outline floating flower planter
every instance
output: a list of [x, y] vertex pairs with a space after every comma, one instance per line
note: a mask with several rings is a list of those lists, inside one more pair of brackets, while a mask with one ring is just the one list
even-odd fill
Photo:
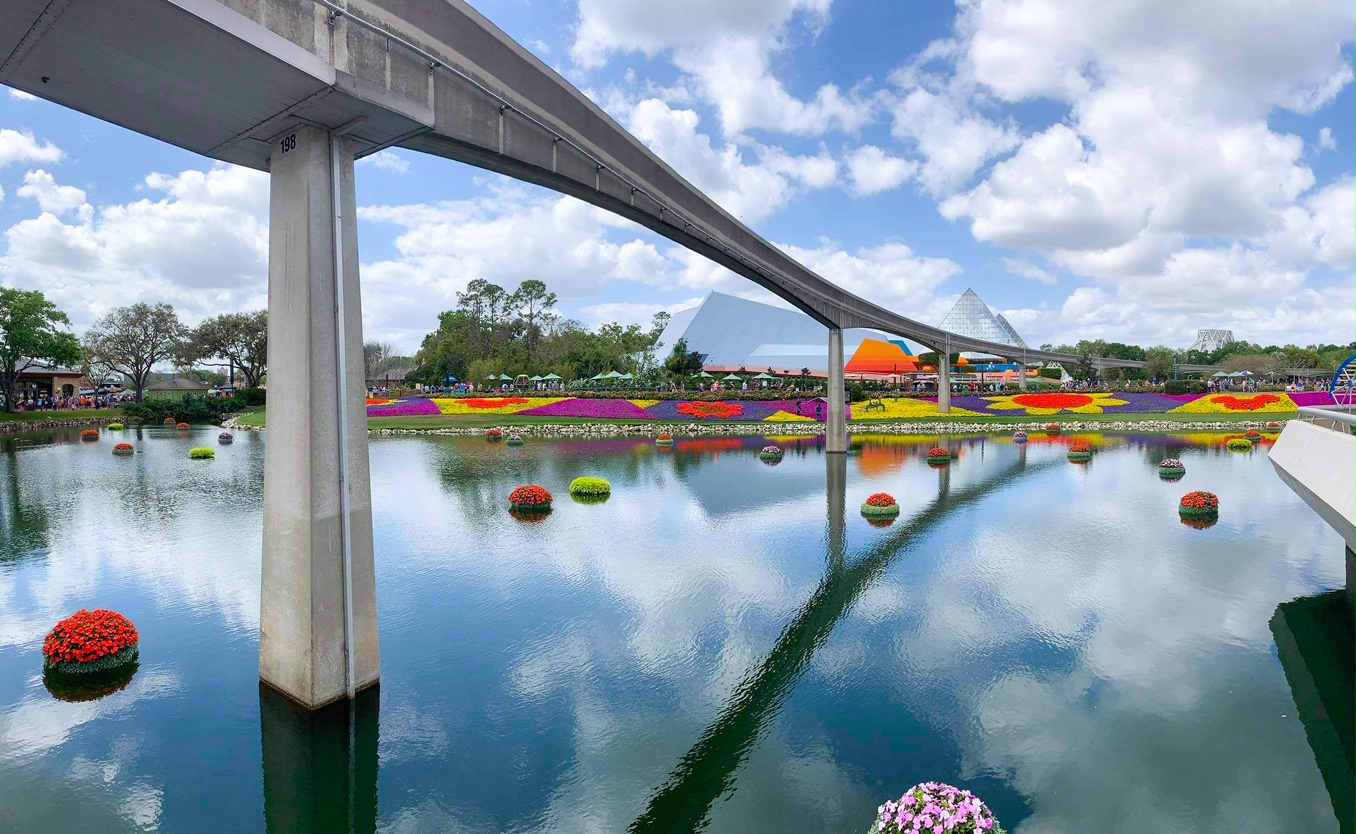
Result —
[[228, 445], [233, 443], [233, 435], [229, 432], [223, 432], [219, 434], [218, 439], [219, 443], [223, 445]]
[[180, 422], [175, 425], [177, 430], [186, 430], [191, 428], [190, 424], [186, 422]]
[[1018, 430], [1013, 433], [1013, 443], [1026, 443], [1028, 440], [1028, 434], [1024, 431]]
[[1249, 429], [1244, 433], [1244, 438], [1255, 444], [1260, 442], [1262, 438], [1261, 432], [1255, 429]]
[[176, 422], [173, 417], [168, 417], [164, 419], [163, 424], [167, 426], [175, 426]]
[[207, 447], [197, 447], [189, 450], [188, 455], [190, 459], [213, 459], [215, 456], [215, 450]]
[[123, 423], [119, 422], [112, 422], [107, 425], [107, 428], [111, 431], [120, 431], [125, 428]]
[[1045, 426], [1046, 433], [1050, 435], [1058, 435], [1061, 431], [1060, 425], [1056, 423], [1050, 423]]
[[500, 428], [494, 427], [485, 431], [485, 439], [489, 442], [497, 442], [503, 440], [504, 434]]
[[134, 454], [134, 447], [132, 443], [120, 442], [113, 447], [113, 454], [121, 456], [129, 456]]
[[1181, 498], [1179, 504], [1179, 514], [1183, 519], [1198, 520], [1206, 520], [1217, 519], [1219, 508], [1219, 498], [1212, 493], [1203, 491], [1194, 491], [1188, 493]]
[[100, 434], [97, 429], [85, 429], [80, 432], [80, 439], [83, 441], [98, 441]]
[[509, 496], [510, 510], [520, 513], [538, 514], [551, 511], [552, 494], [543, 487], [534, 484], [521, 486], [513, 490]]
[[781, 448], [775, 445], [769, 445], [762, 448], [758, 454], [759, 459], [765, 463], [774, 465], [780, 462], [783, 457], [783, 452]]
[[506, 446], [520, 446], [524, 445], [524, 439], [519, 435], [513, 434], [508, 436], [505, 442]]
[[94, 701], [126, 688], [133, 678], [138, 668], [136, 660], [105, 672], [82, 675], [64, 675], [52, 672], [43, 673], [43, 685], [53, 697], [64, 702], [78, 703]]
[[1179, 480], [1184, 476], [1186, 472], [1184, 464], [1178, 459], [1174, 458], [1167, 458], [1159, 462], [1159, 474], [1161, 478], [1171, 481]]
[[1265, 428], [1273, 431], [1282, 429], [1282, 424], [1277, 421], [1269, 421], [1265, 424]]
[[139, 634], [131, 622], [115, 611], [100, 609], [92, 611], [82, 609], [74, 614], [58, 622], [45, 638], [42, 649], [44, 658], [44, 672], [60, 675], [81, 675], [109, 671], [136, 660], [138, 654]]
[[867, 517], [867, 521], [870, 526], [878, 528], [886, 528], [892, 526], [896, 519], [892, 517], [882, 518]]
[[659, 434], [655, 441], [658, 446], [673, 446], [674, 440], [670, 434], [665, 432]]
[[1227, 441], [1226, 446], [1230, 451], [1237, 451], [1242, 452], [1251, 451], [1253, 447], [1253, 443], [1249, 440], [1244, 438], [1232, 438]]
[[914, 786], [904, 793], [898, 801], [888, 801], [878, 807], [878, 815], [870, 830], [876, 834], [902, 834], [906, 832], [945, 832], [949, 834], [1003, 834], [1003, 830], [989, 808], [969, 791], [941, 783], [928, 782]]
[[1180, 518], [1180, 522], [1184, 525], [1199, 530], [1207, 529], [1214, 526], [1218, 523], [1218, 515], [1205, 518], [1190, 518], [1184, 516]]
[[1080, 463], [1084, 463], [1090, 461], [1093, 453], [1090, 444], [1085, 441], [1073, 441], [1069, 446], [1067, 450], [1067, 457], [1071, 462]]
[[953, 457], [948, 450], [938, 447], [933, 447], [927, 453], [926, 459], [928, 464], [936, 466], [944, 466], [949, 465]]
[[569, 486], [569, 493], [575, 497], [595, 500], [604, 499], [610, 495], [611, 488], [609, 483], [606, 479], [589, 476], [581, 476], [572, 480]]
[[887, 519], [892, 520], [900, 514], [900, 508], [893, 496], [887, 493], [881, 492], [870, 495], [861, 506], [861, 514], [869, 520], [878, 520]]

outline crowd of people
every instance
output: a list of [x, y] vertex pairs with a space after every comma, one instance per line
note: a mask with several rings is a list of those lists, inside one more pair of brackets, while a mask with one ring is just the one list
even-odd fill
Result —
[[[13, 411], [44, 411], [115, 408], [124, 403], [134, 401], [134, 395], [128, 392], [97, 394], [74, 394], [67, 396], [49, 396], [44, 392], [30, 393], [16, 397]], [[5, 402], [4, 395], [0, 395], [0, 408], [4, 408]]]

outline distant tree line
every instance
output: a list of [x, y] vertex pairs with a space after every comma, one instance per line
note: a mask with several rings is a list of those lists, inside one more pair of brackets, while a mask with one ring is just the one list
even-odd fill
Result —
[[630, 373], [641, 379], [658, 376], [655, 354], [657, 341], [669, 319], [668, 313], [656, 313], [649, 328], [636, 324], [605, 323], [594, 330], [556, 313], [557, 296], [540, 280], [526, 279], [512, 292], [483, 279], [475, 279], [458, 295], [456, 307], [439, 315], [437, 329], [426, 336], [414, 358], [416, 368], [405, 377], [411, 382], [440, 386], [450, 377], [466, 382], [484, 383], [492, 376], [545, 376], [552, 373], [568, 381], [613, 371]]
[[[1077, 355], [1081, 357], [1074, 367], [1064, 366], [1071, 376], [1079, 380], [1166, 379], [1171, 377], [1174, 364], [1218, 365], [1228, 372], [1247, 371], [1259, 377], [1273, 377], [1282, 375], [1286, 369], [1297, 368], [1333, 371], [1356, 350], [1356, 342], [1346, 345], [1322, 344], [1300, 347], [1292, 344], [1263, 346], [1245, 341], [1231, 342], [1212, 352], [1181, 350], [1160, 346], [1148, 348], [1103, 340], [1083, 340], [1074, 345], [1042, 345], [1040, 349]], [[1109, 368], [1098, 371], [1092, 362], [1093, 358], [1111, 358], [1144, 361], [1143, 368]]]

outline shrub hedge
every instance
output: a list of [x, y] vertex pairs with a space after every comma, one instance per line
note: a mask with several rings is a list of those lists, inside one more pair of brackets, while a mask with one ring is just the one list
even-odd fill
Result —
[[229, 397], [212, 397], [190, 394], [180, 398], [152, 398], [139, 403], [130, 403], [123, 408], [128, 416], [144, 422], [159, 422], [169, 419], [177, 422], [200, 423], [218, 423], [228, 415], [255, 406], [264, 404], [266, 399], [264, 388], [246, 388]]

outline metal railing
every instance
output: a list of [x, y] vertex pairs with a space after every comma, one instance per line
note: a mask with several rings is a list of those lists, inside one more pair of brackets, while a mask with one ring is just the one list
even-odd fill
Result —
[[1356, 406], [1351, 405], [1319, 406], [1300, 407], [1297, 409], [1301, 419], [1307, 418], [1307, 422], [1317, 425], [1342, 434], [1352, 434], [1356, 423], [1356, 414], [1351, 413]]

